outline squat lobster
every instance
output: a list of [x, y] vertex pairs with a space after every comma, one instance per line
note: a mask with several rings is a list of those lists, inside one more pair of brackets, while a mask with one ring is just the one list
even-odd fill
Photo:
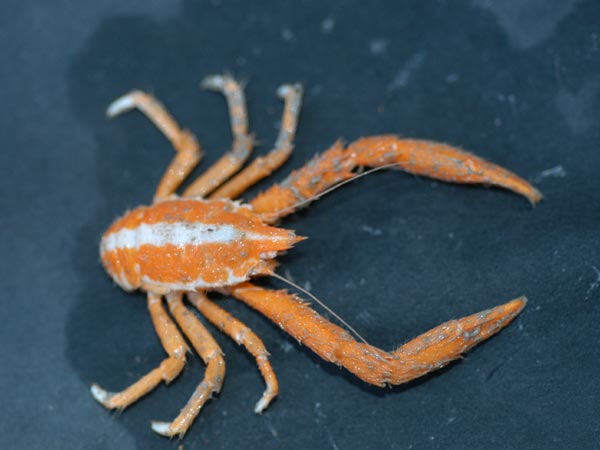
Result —
[[[206, 375], [186, 405], [172, 422], [152, 422], [152, 430], [165, 436], [184, 435], [206, 401], [221, 388], [225, 374], [225, 363], [220, 348], [207, 329], [183, 303], [183, 295], [211, 323], [248, 350], [255, 358], [267, 387], [254, 409], [260, 414], [278, 393], [278, 383], [262, 341], [244, 324], [207, 298], [206, 292], [214, 290], [228, 293], [266, 316], [325, 360], [342, 366], [366, 382], [378, 386], [401, 384], [440, 368], [500, 330], [516, 317], [526, 304], [525, 296], [461, 319], [444, 323], [389, 353], [353, 339], [349, 333], [320, 316], [306, 304], [284, 291], [272, 291], [251, 284], [248, 280], [255, 276], [275, 276], [275, 257], [302, 239], [292, 231], [270, 226], [338, 184], [355, 176], [355, 169], [363, 166], [384, 168], [392, 165], [409, 172], [451, 182], [492, 184], [524, 195], [533, 205], [542, 198], [538, 191], [513, 173], [473, 155], [440, 143], [383, 136], [362, 138], [345, 147], [339, 142], [285, 179], [245, 204], [231, 200], [282, 165], [290, 155], [303, 92], [299, 85], [282, 85], [276, 93], [285, 101], [281, 129], [273, 150], [238, 173], [249, 156], [254, 142], [249, 133], [244, 95], [239, 83], [227, 76], [211, 76], [204, 80], [203, 87], [223, 92], [228, 104], [233, 135], [232, 149], [189, 186], [179, 198], [174, 193], [200, 160], [201, 150], [194, 136], [188, 130], [182, 130], [160, 103], [145, 93], [134, 91], [114, 101], [107, 110], [109, 118], [134, 108], [141, 110], [170, 140], [177, 153], [158, 186], [152, 205], [138, 207], [115, 221], [101, 239], [100, 250], [102, 263], [114, 281], [126, 291], [140, 289], [147, 292], [147, 304], [155, 329], [168, 356], [159, 366], [120, 393], [111, 393], [94, 384], [90, 390], [96, 399], [108, 409], [124, 409], [164, 381], [168, 384], [182, 372], [188, 347], [178, 329], [182, 330], [206, 365]], [[164, 296], [174, 323], [162, 305]]]

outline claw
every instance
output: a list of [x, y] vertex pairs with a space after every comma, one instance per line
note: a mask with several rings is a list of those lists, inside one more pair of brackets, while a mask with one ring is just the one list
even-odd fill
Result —
[[348, 146], [348, 150], [354, 154], [358, 165], [374, 167], [394, 163], [407, 172], [455, 183], [473, 183], [495, 185], [525, 196], [533, 206], [542, 199], [542, 194], [526, 181], [515, 174], [501, 167], [472, 154], [442, 143], [411, 139], [401, 139], [392, 135], [383, 135], [359, 139]]
[[409, 362], [411, 369], [410, 374], [412, 378], [444, 366], [482, 341], [487, 339], [498, 332], [514, 319], [524, 308], [527, 303], [527, 298], [523, 296], [499, 306], [459, 319], [444, 323], [419, 336], [401, 347], [392, 354]]
[[350, 144], [345, 148], [339, 140], [330, 149], [314, 158], [302, 168], [291, 173], [283, 183], [274, 186], [260, 194], [250, 202], [254, 212], [259, 214], [262, 220], [272, 223], [319, 198], [336, 186], [340, 186], [349, 180], [358, 176], [354, 170], [358, 167], [383, 168], [397, 168], [407, 172], [448, 182], [493, 185], [509, 190], [524, 196], [534, 205], [542, 199], [542, 194], [526, 181], [510, 171], [467, 152], [441, 143], [411, 139], [401, 139], [393, 135], [380, 135], [360, 139]]
[[526, 297], [521, 297], [499, 306], [456, 320], [450, 321], [438, 326], [391, 352], [387, 352], [367, 344], [355, 341], [346, 331], [321, 317], [305, 303], [301, 303], [293, 296], [284, 291], [270, 291], [248, 283], [244, 283], [233, 288], [232, 295], [258, 311], [282, 327], [286, 332], [311, 349], [325, 360], [344, 367], [364, 381], [377, 386], [398, 385], [419, 377], [444, 366], [477, 344], [498, 332], [517, 316], [526, 305]]

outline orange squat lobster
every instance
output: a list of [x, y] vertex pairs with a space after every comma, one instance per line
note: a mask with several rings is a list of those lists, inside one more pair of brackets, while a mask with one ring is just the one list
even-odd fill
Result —
[[[285, 179], [245, 204], [231, 200], [282, 165], [290, 155], [303, 93], [299, 85], [283, 85], [276, 92], [285, 101], [281, 129], [273, 151], [240, 170], [252, 151], [254, 140], [249, 134], [244, 94], [239, 84], [229, 76], [206, 77], [202, 86], [223, 93], [228, 103], [234, 140], [232, 149], [189, 186], [180, 197], [173, 194], [201, 159], [201, 151], [194, 135], [182, 129], [155, 98], [136, 90], [114, 101], [107, 110], [109, 118], [137, 107], [164, 133], [176, 150], [176, 155], [157, 188], [153, 204], [136, 208], [115, 221], [102, 238], [100, 248], [102, 263], [115, 282], [127, 291], [139, 289], [147, 292], [147, 303], [154, 326], [168, 357], [156, 368], [121, 392], [111, 393], [94, 384], [90, 389], [96, 400], [109, 409], [124, 409], [164, 381], [168, 384], [182, 372], [188, 347], [180, 329], [206, 364], [205, 376], [179, 415], [171, 422], [152, 422], [152, 430], [164, 436], [184, 435], [207, 400], [221, 389], [225, 374], [225, 363], [219, 346], [205, 327], [183, 302], [183, 296], [210, 322], [253, 354], [267, 387], [254, 410], [260, 414], [278, 393], [278, 383], [262, 341], [244, 324], [207, 298], [207, 291], [226, 292], [266, 316], [325, 360], [342, 366], [366, 382], [378, 386], [401, 384], [444, 366], [477, 344], [493, 335], [515, 318], [526, 305], [526, 297], [520, 297], [505, 304], [461, 319], [444, 323], [391, 352], [386, 352], [354, 339], [347, 331], [323, 318], [295, 296], [283, 291], [266, 290], [248, 281], [255, 276], [275, 276], [275, 257], [302, 239], [292, 231], [270, 225], [316, 199], [330, 188], [356, 176], [356, 168], [396, 166], [408, 172], [450, 182], [497, 185], [523, 195], [534, 205], [542, 195], [527, 182], [510, 172], [473, 155], [441, 143], [397, 138], [391, 135], [362, 138], [345, 147], [339, 142]], [[165, 297], [170, 316], [162, 305]]]

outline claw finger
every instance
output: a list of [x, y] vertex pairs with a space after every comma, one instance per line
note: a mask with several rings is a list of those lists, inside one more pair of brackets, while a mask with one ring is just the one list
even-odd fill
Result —
[[515, 174], [501, 167], [472, 154], [442, 143], [411, 139], [401, 139], [392, 135], [386, 136], [374, 136], [360, 139], [349, 145], [348, 149], [355, 154], [357, 165], [374, 167], [394, 163], [398, 164], [401, 169], [411, 173], [455, 183], [475, 183], [499, 186], [525, 196], [534, 205], [542, 199], [542, 194], [526, 181]]
[[248, 283], [244, 283], [233, 288], [232, 295], [272, 320], [300, 342], [311, 349], [325, 360], [344, 367], [365, 382], [378, 386], [401, 384], [424, 375], [444, 366], [477, 344], [498, 332], [517, 316], [526, 305], [526, 297], [521, 297], [499, 306], [456, 320], [450, 321], [438, 326], [391, 352], [387, 352], [367, 344], [355, 340], [343, 329], [320, 316], [306, 304], [284, 291], [270, 291]]
[[527, 304], [527, 299], [523, 296], [499, 306], [459, 319], [444, 323], [419, 336], [392, 353], [396, 356], [409, 359], [415, 373], [424, 374], [435, 368], [440, 368], [469, 350], [480, 342], [490, 337], [502, 329], [518, 315]]

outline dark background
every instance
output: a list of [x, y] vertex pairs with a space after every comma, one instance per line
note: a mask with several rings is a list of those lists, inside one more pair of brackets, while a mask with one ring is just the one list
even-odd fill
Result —
[[[0, 447], [4, 449], [205, 448], [432, 449], [588, 449], [600, 447], [599, 400], [600, 289], [599, 220], [600, 2], [522, 0], [492, 1], [319, 2], [137, 1], [101, 0], [40, 2], [5, 0], [0, 17], [0, 140], [0, 271], [2, 275], [0, 393]], [[194, 130], [207, 153], [198, 173], [225, 151], [231, 140], [224, 99], [197, 89], [200, 78], [227, 70], [246, 81], [251, 124], [262, 144], [255, 154], [265, 153], [276, 137], [281, 105], [273, 93], [283, 82], [303, 82], [306, 93], [293, 157], [276, 175], [249, 191], [247, 199], [335, 141], [384, 132], [443, 141], [466, 148], [531, 180], [546, 196], [536, 209], [516, 195], [496, 189], [450, 185], [397, 172], [379, 172], [346, 186], [283, 222], [309, 238], [281, 259], [281, 273], [310, 288], [373, 343], [388, 350], [445, 320], [466, 315], [526, 294], [530, 304], [508, 328], [449, 367], [402, 387], [373, 389], [302, 348], [266, 319], [227, 298], [220, 303], [252, 327], [265, 342], [281, 384], [281, 395], [261, 417], [251, 411], [264, 386], [252, 359], [227, 338], [214, 331], [226, 355], [228, 375], [221, 396], [209, 403], [182, 442], [153, 435], [148, 421], [173, 419], [202, 377], [203, 367], [195, 356], [177, 381], [156, 391], [121, 414], [108, 413], [88, 394], [91, 381], [118, 391], [158, 364], [164, 356], [146, 311], [143, 294], [126, 294], [113, 285], [100, 266], [96, 248], [102, 232], [122, 211], [151, 200], [156, 185], [174, 150], [139, 112], [108, 122], [103, 111], [113, 98], [137, 86], [158, 96], [182, 124]]]

